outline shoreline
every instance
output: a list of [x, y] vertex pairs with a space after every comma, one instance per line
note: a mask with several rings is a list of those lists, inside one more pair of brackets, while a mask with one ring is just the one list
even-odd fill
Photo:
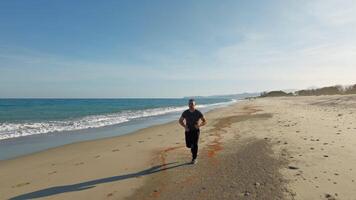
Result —
[[[103, 127], [88, 129], [72, 131], [58, 132], [42, 134], [38, 134], [15, 138], [0, 140], [0, 161], [12, 159], [38, 152], [39, 152], [66, 145], [95, 140], [116, 137], [131, 134], [148, 127], [164, 124], [174, 121], [179, 115], [178, 111], [161, 115], [138, 119], [120, 124]], [[242, 100], [237, 100], [228, 102], [201, 108], [205, 112], [209, 112], [213, 110], [228, 106]]]

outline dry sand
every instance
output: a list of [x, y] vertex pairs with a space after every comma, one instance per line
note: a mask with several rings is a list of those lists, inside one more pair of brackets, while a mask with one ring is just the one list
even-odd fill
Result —
[[129, 135], [68, 145], [15, 159], [0, 162], [0, 199], [27, 199], [36, 198], [59, 199], [233, 199], [347, 199], [356, 200], [356, 95], [346, 96], [295, 97], [266, 98], [240, 102], [230, 106], [214, 110], [206, 114], [208, 125], [202, 129], [199, 150], [199, 163], [195, 165], [188, 164], [191, 155], [189, 149], [185, 148], [183, 130], [176, 122], [150, 127]]

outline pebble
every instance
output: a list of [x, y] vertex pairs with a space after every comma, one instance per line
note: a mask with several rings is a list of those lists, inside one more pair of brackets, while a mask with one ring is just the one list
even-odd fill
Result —
[[245, 196], [250, 196], [251, 193], [248, 191], [246, 191], [242, 194]]
[[257, 188], [258, 187], [261, 185], [259, 182], [255, 182], [254, 184]]

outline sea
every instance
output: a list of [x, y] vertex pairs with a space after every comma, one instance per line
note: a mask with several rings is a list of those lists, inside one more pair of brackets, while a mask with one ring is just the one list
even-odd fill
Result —
[[[178, 119], [182, 111], [187, 109], [188, 98], [121, 98], [119, 99], [0, 99], [0, 160], [10, 159], [51, 148], [71, 143], [116, 136], [127, 134], [146, 127], [167, 122]], [[196, 98], [197, 109], [206, 112], [212, 109], [225, 106], [237, 101], [236, 99], [214, 98]]]

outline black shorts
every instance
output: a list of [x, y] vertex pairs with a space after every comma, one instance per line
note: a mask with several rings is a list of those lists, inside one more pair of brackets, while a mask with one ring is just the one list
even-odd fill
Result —
[[193, 144], [194, 145], [197, 145], [198, 143], [200, 132], [199, 130], [191, 130], [193, 131], [189, 131], [187, 132], [186, 130], [185, 135], [186, 147], [191, 148]]

